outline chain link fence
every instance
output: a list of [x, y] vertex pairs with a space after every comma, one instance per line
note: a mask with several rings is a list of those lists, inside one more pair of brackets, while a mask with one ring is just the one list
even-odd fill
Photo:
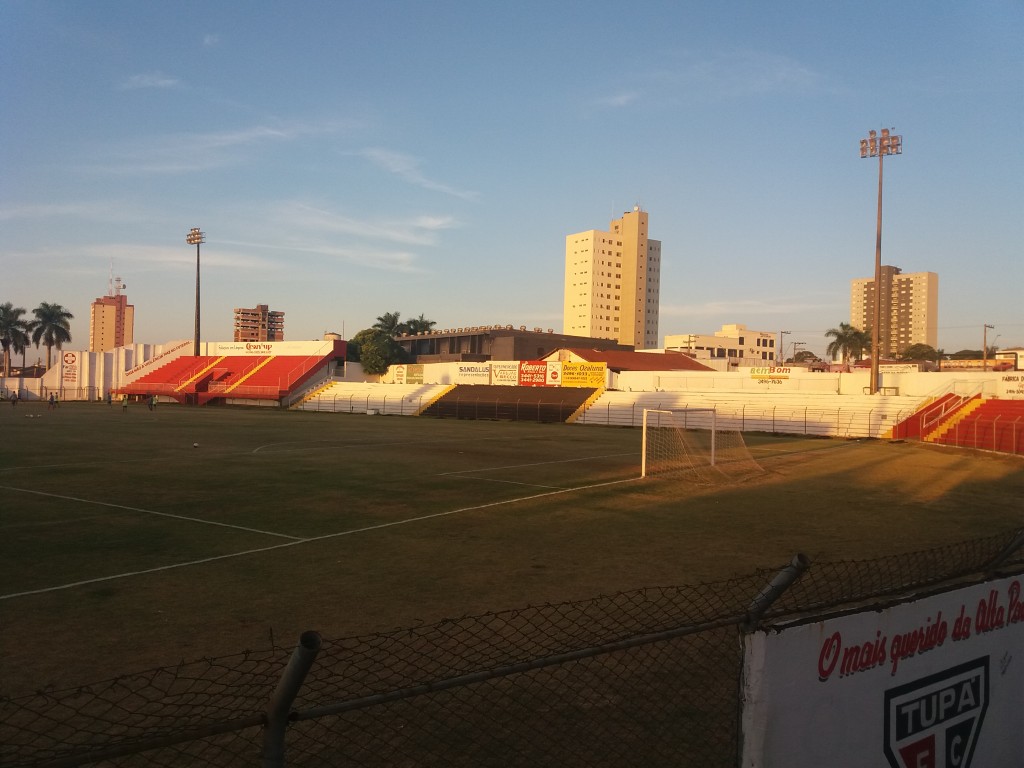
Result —
[[[467, 617], [385, 634], [328, 640], [305, 632], [297, 649], [273, 648], [152, 670], [71, 689], [0, 701], [0, 764], [7, 766], [280, 766], [608, 766], [736, 766], [739, 749], [741, 637], [763, 618], [816, 615], [857, 604], [876, 606], [909, 595], [973, 581], [991, 574], [1024, 573], [1024, 528], [936, 549], [875, 560], [807, 563], [799, 559], [781, 571], [758, 571], [746, 576], [704, 585], [642, 589], [598, 598]], [[765, 586], [788, 574], [788, 582], [771, 595]]]

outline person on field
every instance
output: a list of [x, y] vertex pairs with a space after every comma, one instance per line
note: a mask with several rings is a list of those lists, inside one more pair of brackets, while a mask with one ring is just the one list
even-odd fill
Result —
[[53, 410], [55, 407], [55, 397], [53, 393], [50, 393], [48, 400], [48, 404], [47, 406], [48, 410]]
[[110, 390], [108, 390], [106, 394], [106, 401], [109, 407], [112, 403], [112, 394]]
[[12, 407], [17, 405], [18, 399], [18, 393], [19, 392], [16, 391], [12, 392], [11, 397]]
[[121, 400], [123, 413], [126, 413], [128, 408], [128, 397], [127, 393], [124, 393]]

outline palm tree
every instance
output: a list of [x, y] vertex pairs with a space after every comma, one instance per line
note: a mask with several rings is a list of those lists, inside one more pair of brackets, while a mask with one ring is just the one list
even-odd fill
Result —
[[407, 330], [407, 326], [400, 321], [400, 312], [387, 312], [377, 318], [377, 322], [371, 327], [380, 331], [390, 337], [404, 334]]
[[837, 355], [841, 355], [844, 364], [848, 362], [850, 357], [860, 358], [871, 349], [871, 342], [870, 333], [859, 329], [847, 323], [841, 322], [838, 328], [832, 328], [825, 332], [826, 338], [832, 338], [826, 349], [827, 355], [834, 359]]
[[24, 352], [29, 342], [29, 322], [20, 318], [27, 311], [23, 308], [14, 308], [11, 302], [0, 303], [0, 344], [3, 350], [3, 377], [9, 376], [10, 366], [10, 352]]
[[41, 343], [47, 348], [47, 355], [46, 370], [50, 369], [52, 361], [52, 349], [55, 345], [60, 350], [64, 344], [70, 342], [71, 338], [69, 321], [73, 319], [73, 315], [58, 304], [51, 304], [44, 302], [33, 310], [36, 319], [29, 324], [32, 342], [37, 346]]
[[428, 320], [423, 313], [417, 318], [410, 319], [405, 322], [406, 329], [408, 334], [429, 333], [436, 324], [436, 321]]

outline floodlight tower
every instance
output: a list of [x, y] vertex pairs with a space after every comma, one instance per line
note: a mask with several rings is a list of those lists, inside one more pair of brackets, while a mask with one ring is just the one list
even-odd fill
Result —
[[882, 129], [879, 137], [874, 130], [869, 131], [868, 139], [860, 139], [860, 158], [877, 157], [879, 161], [878, 182], [877, 217], [874, 282], [875, 294], [874, 317], [872, 327], [872, 341], [870, 383], [869, 393], [874, 394], [878, 392], [880, 341], [881, 307], [881, 248], [882, 214], [883, 166], [884, 155], [902, 154], [902, 136], [892, 134], [890, 129]]
[[194, 345], [193, 356], [199, 356], [200, 344], [200, 246], [205, 240], [205, 234], [198, 228], [192, 228], [187, 235], [186, 243], [196, 245], [196, 276], [195, 299], [195, 316]]

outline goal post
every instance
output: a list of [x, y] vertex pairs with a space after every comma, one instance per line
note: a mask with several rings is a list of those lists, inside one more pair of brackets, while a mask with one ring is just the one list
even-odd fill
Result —
[[702, 483], [709, 483], [722, 478], [738, 479], [760, 473], [762, 469], [753, 458], [747, 448], [741, 432], [737, 430], [720, 428], [717, 412], [715, 408], [685, 408], [672, 410], [658, 409], [643, 409], [641, 477], [669, 473], [685, 474]]

